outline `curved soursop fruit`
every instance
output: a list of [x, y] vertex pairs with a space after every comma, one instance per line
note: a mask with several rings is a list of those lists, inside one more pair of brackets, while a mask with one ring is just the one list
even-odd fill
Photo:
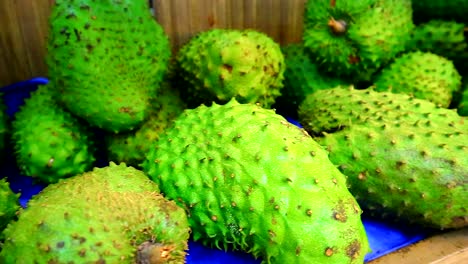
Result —
[[17, 221], [10, 224], [4, 231], [6, 239], [0, 254], [0, 262], [5, 264], [16, 263], [177, 263], [184, 263], [189, 235], [189, 228], [185, 212], [173, 202], [166, 199], [159, 193], [158, 187], [142, 172], [126, 165], [110, 163], [108, 167], [98, 168], [47, 186], [42, 192], [32, 198], [25, 209], [21, 212]]
[[245, 251], [262, 258], [265, 263], [361, 263], [369, 249], [366, 234], [360, 218], [361, 210], [347, 189], [345, 178], [329, 160], [326, 152], [303, 130], [289, 123], [275, 112], [253, 104], [240, 104], [234, 99], [224, 105], [213, 104], [209, 107], [202, 105], [195, 109], [187, 110], [174, 121], [174, 125], [154, 143], [143, 166], [144, 170], [160, 187], [162, 192], [187, 210], [194, 240], [199, 240], [212, 247]]
[[1, 234], [2, 230], [7, 226], [9, 222], [16, 218], [16, 212], [20, 209], [19, 198], [20, 194], [15, 194], [10, 188], [9, 182], [4, 178], [0, 180], [0, 239], [3, 238]]
[[148, 119], [144, 122], [142, 126], [130, 132], [115, 134], [108, 134], [106, 137], [107, 150], [109, 159], [115, 162], [122, 162], [140, 169], [141, 164], [145, 159], [146, 153], [149, 151], [150, 143], [156, 140], [162, 132], [170, 126], [175, 118], [182, 113], [186, 106], [178, 92], [170, 86], [164, 84], [158, 92], [158, 96], [152, 100], [152, 105]]
[[120, 1], [110, 0], [98, 1], [84, 0], [80, 1], [58, 0], [54, 6], [49, 20], [50, 28], [48, 44], [47, 62], [50, 80], [60, 92], [60, 102], [72, 113], [86, 120], [92, 125], [113, 132], [128, 131], [138, 126], [146, 119], [150, 105], [150, 98], [154, 96], [164, 75], [171, 52], [168, 39], [162, 28], [151, 15], [147, 0], [124, 0]]
[[282, 95], [276, 99], [276, 105], [286, 109], [294, 108], [297, 112], [297, 108], [307, 95], [317, 90], [332, 88], [339, 85], [345, 85], [350, 84], [348, 81], [338, 78], [330, 76], [319, 69], [317, 65], [312, 59], [307, 49], [301, 44], [289, 44], [282, 47], [286, 68], [284, 74], [284, 86], [281, 91]]
[[383, 124], [388, 121], [399, 120], [404, 120], [410, 122], [419, 122], [428, 126], [432, 125], [439, 126], [442, 131], [446, 127], [453, 127], [459, 131], [468, 131], [468, 123], [453, 110], [439, 107], [433, 103], [426, 100], [414, 98], [405, 94], [399, 94], [388, 92], [380, 92], [370, 89], [359, 90], [352, 87], [339, 87], [318, 91], [308, 96], [299, 107], [299, 121], [310, 134], [318, 135], [322, 132], [331, 132], [356, 124], [364, 124], [370, 120], [375, 120], [379, 121]]
[[86, 171], [93, 166], [95, 159], [94, 155], [95, 151], [94, 143], [87, 125], [56, 104], [52, 91], [52, 83], [39, 87], [36, 91], [32, 92], [30, 96], [15, 114], [15, 118], [12, 123], [12, 140], [15, 151], [15, 156], [21, 173], [27, 176], [31, 176], [40, 181], [46, 183], [51, 183], [56, 182], [60, 179], [72, 176]]
[[185, 87], [182, 91], [187, 94], [182, 94], [191, 108], [204, 104], [211, 104], [212, 102], [225, 103], [234, 97], [240, 102], [247, 103], [259, 103], [265, 107], [269, 107], [275, 102], [275, 98], [281, 94], [280, 90], [283, 86], [284, 58], [279, 45], [272, 39], [263, 33], [253, 30], [217, 29], [213, 29], [199, 33], [180, 49], [177, 55], [177, 68], [179, 79], [185, 80]]
[[415, 51], [406, 53], [397, 58], [380, 72], [374, 79], [375, 91], [390, 91], [396, 93], [403, 93], [408, 94], [420, 99], [425, 99], [434, 103], [442, 107], [448, 107], [451, 103], [454, 93], [460, 89], [461, 85], [461, 77], [454, 65], [452, 61], [438, 55], [428, 52]]
[[414, 25], [412, 21], [411, 0], [365, 0], [361, 1], [349, 0], [332, 1], [328, 0], [313, 0], [307, 1], [304, 16], [304, 32], [303, 37], [304, 45], [311, 51], [312, 55], [323, 69], [337, 75], [350, 77], [354, 81], [370, 81], [371, 75], [405, 49]]
[[443, 129], [416, 123], [400, 121], [382, 123], [370, 121], [365, 124], [356, 124], [337, 132], [327, 134], [323, 137], [315, 138], [319, 143], [327, 147], [330, 153], [330, 159], [347, 177], [351, 192], [365, 211], [377, 217], [384, 217], [421, 226], [441, 229], [454, 228], [462, 228], [468, 226], [467, 202], [468, 198], [468, 158], [466, 154], [468, 149], [468, 130], [460, 132], [448, 126]]

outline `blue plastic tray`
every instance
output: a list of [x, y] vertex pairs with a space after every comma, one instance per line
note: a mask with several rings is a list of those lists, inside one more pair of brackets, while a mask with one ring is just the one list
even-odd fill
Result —
[[[366, 255], [365, 262], [367, 262], [414, 243], [430, 235], [429, 231], [412, 227], [397, 226], [378, 220], [363, 216], [363, 221], [372, 252]], [[228, 263], [249, 264], [258, 264], [262, 260], [255, 259], [250, 255], [239, 252], [226, 252], [221, 250], [208, 248], [197, 242], [190, 241], [187, 259], [187, 264], [224, 264]], [[21, 205], [25, 207], [29, 199], [34, 195], [40, 192], [45, 186], [34, 182], [31, 177], [24, 176], [20, 174], [13, 155], [7, 155], [5, 164], [0, 170], [0, 177], [7, 177], [10, 182], [11, 189], [16, 192], [21, 193], [20, 200]], [[0, 91], [7, 106], [7, 114], [14, 119], [14, 114], [23, 103], [25, 98], [29, 97], [31, 91], [35, 90], [38, 85], [42, 85], [48, 82], [47, 78], [39, 77], [10, 85], [0, 89]], [[300, 126], [295, 120], [288, 118], [290, 122]], [[6, 153], [14, 153], [11, 149]]]

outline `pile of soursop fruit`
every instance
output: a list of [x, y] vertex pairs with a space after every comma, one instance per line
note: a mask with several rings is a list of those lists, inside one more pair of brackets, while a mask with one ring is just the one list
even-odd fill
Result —
[[[218, 28], [200, 32], [174, 53], [163, 29], [151, 15], [146, 0], [57, 0], [50, 15], [47, 59], [49, 83], [33, 91], [11, 120], [2, 112], [0, 120], [0, 148], [11, 143], [20, 172], [47, 186], [23, 207], [19, 207], [18, 196], [9, 189], [8, 176], [0, 181], [0, 263], [185, 263], [189, 238], [214, 248], [247, 252], [267, 263], [363, 263], [370, 247], [361, 219], [362, 213], [390, 221], [436, 230], [460, 229], [467, 226], [468, 146], [468, 74], [467, 19], [463, 11], [468, 9], [468, 1], [352, 0], [313, 0], [305, 4], [303, 42], [281, 46], [259, 30]], [[97, 166], [99, 160], [107, 162], [105, 166]]]

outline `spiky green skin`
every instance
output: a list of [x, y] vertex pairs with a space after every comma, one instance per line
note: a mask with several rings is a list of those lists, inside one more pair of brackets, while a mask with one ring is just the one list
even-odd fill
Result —
[[[349, 77], [356, 81], [369, 80], [371, 75], [405, 49], [406, 43], [410, 37], [410, 33], [414, 27], [412, 20], [411, 0], [365, 0], [361, 1], [349, 0], [334, 1], [326, 0], [315, 0], [306, 2], [304, 17], [304, 32], [303, 37], [304, 45], [309, 48], [312, 54], [322, 68], [336, 75]], [[343, 20], [347, 23], [346, 32], [340, 35], [335, 34], [328, 25], [332, 17], [335, 20]]]
[[419, 0], [417, 1], [412, 1], [412, 5], [414, 12], [414, 20], [419, 23], [428, 21], [432, 19], [453, 20], [459, 22], [468, 23], [468, 19], [466, 15], [466, 10], [468, 10], [468, 0], [452, 0], [448, 1], [440, 0]]
[[110, 163], [107, 167], [95, 169], [86, 173], [69, 178], [48, 186], [31, 200], [19, 216], [18, 221], [12, 223], [3, 231], [6, 239], [0, 254], [0, 262], [5, 264], [18, 263], [136, 263], [137, 247], [148, 241], [167, 249], [169, 258], [166, 263], [184, 263], [189, 235], [189, 228], [185, 212], [173, 202], [169, 201], [160, 194], [157, 186], [142, 172], [124, 164], [117, 165]]
[[[19, 199], [19, 194], [15, 194], [10, 188], [9, 182], [4, 178], [0, 180], [0, 233], [1, 233], [10, 221], [14, 220], [16, 213], [20, 208]], [[0, 239], [3, 239], [3, 236], [0, 234]]]
[[20, 170], [23, 175], [30, 176], [44, 183], [51, 183], [56, 182], [60, 179], [69, 177], [86, 171], [93, 166], [95, 159], [94, 155], [95, 151], [94, 143], [90, 131], [84, 123], [68, 112], [56, 104], [51, 92], [51, 84], [40, 86], [37, 91], [32, 92], [30, 96], [15, 114], [15, 118], [12, 123], [12, 141], [15, 152], [15, 156]]
[[414, 224], [419, 226], [442, 229], [455, 228], [462, 228], [468, 226], [467, 199], [468, 201], [468, 158], [466, 154], [468, 149], [468, 131], [459, 132], [449, 126], [444, 130], [418, 123], [398, 122], [389, 122], [384, 125], [378, 122], [370, 121], [366, 124], [357, 124], [334, 133], [326, 134], [321, 138], [316, 138], [320, 144], [326, 146], [330, 153], [330, 160], [339, 167], [342, 173], [347, 175], [351, 193], [355, 196], [364, 211], [376, 216]]
[[274, 112], [253, 104], [239, 104], [235, 99], [224, 105], [214, 104], [187, 110], [174, 121], [174, 126], [167, 130], [152, 147], [143, 166], [144, 170], [160, 187], [162, 192], [187, 210], [194, 240], [213, 247], [246, 251], [262, 259], [264, 263], [362, 263], [364, 256], [368, 251], [368, 241], [360, 218], [361, 210], [347, 189], [344, 177], [329, 160], [325, 151], [303, 130], [289, 123], [282, 117]]
[[124, 162], [128, 165], [133, 166], [137, 168], [141, 168], [141, 164], [145, 159], [146, 154], [149, 150], [151, 144], [150, 143], [158, 139], [160, 134], [172, 124], [172, 121], [186, 109], [186, 105], [176, 90], [168, 85], [164, 85], [159, 91], [159, 95], [152, 102], [152, 107], [148, 118], [141, 127], [131, 132], [115, 134], [109, 134], [106, 138], [106, 142], [109, 159], [115, 162]]
[[47, 62], [50, 80], [61, 93], [60, 101], [72, 113], [86, 120], [93, 125], [112, 132], [128, 131], [140, 125], [147, 118], [150, 98], [154, 96], [164, 75], [171, 52], [168, 39], [162, 28], [151, 15], [147, 1], [141, 0], [126, 0], [120, 1], [112, 0], [96, 1], [84, 0], [80, 1], [60, 0], [54, 6], [49, 20], [50, 28], [49, 32]]
[[433, 103], [426, 100], [415, 98], [405, 94], [399, 94], [388, 92], [380, 92], [370, 89], [359, 90], [352, 87], [338, 87], [318, 91], [313, 94], [308, 96], [299, 107], [299, 121], [308, 132], [317, 136], [323, 132], [332, 132], [336, 130], [356, 124], [364, 124], [370, 120], [377, 120], [383, 124], [390, 120], [399, 120], [411, 122], [419, 122], [428, 126], [435, 126], [442, 130], [446, 127], [453, 127], [460, 131], [468, 131], [468, 124], [464, 117], [460, 117], [455, 110], [438, 107]]
[[316, 91], [316, 90], [332, 88], [336, 86], [348, 84], [348, 82], [339, 78], [333, 77], [323, 72], [321, 72], [317, 65], [312, 59], [310, 55], [303, 45], [304, 44], [289, 44], [281, 48], [284, 56], [286, 67], [284, 74], [284, 86], [281, 91], [282, 95], [276, 100], [277, 104], [280, 101], [282, 106], [289, 108], [297, 108], [300, 103], [304, 100], [307, 95]]
[[179, 78], [185, 80], [186, 83], [183, 96], [192, 108], [202, 104], [211, 104], [212, 102], [225, 103], [234, 98], [243, 103], [259, 103], [265, 107], [270, 107], [278, 96], [283, 85], [283, 74], [285, 69], [284, 58], [279, 45], [275, 41], [265, 34], [256, 30], [213, 29], [199, 33], [180, 49], [177, 55], [177, 69]]
[[425, 23], [416, 26], [411, 34], [411, 39], [407, 45], [407, 51], [415, 51], [417, 50], [425, 52], [430, 52], [439, 55], [448, 59], [454, 61], [455, 65], [461, 67], [463, 66], [457, 64], [463, 64], [463, 60], [468, 60], [468, 43], [464, 35], [465, 24], [449, 20], [443, 20], [433, 19]]
[[408, 94], [420, 99], [425, 99], [446, 108], [451, 104], [453, 94], [459, 90], [461, 86], [461, 77], [454, 65], [453, 62], [441, 56], [429, 52], [416, 51], [406, 53], [398, 57], [390, 64], [385, 67], [374, 79], [375, 91], [387, 91]]

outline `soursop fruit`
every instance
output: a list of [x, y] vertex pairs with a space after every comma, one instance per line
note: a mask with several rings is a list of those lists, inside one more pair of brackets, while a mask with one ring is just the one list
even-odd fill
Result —
[[461, 87], [461, 77], [454, 65], [453, 62], [441, 56], [429, 52], [416, 51], [403, 54], [397, 58], [383, 69], [374, 79], [375, 91], [390, 91], [396, 93], [404, 93], [412, 95], [416, 98], [425, 99], [443, 107], [448, 108], [452, 101], [453, 96]]
[[345, 178], [329, 160], [326, 151], [319, 145], [302, 129], [290, 123], [271, 109], [266, 109], [254, 104], [241, 104], [234, 99], [223, 105], [215, 104], [185, 110], [152, 146], [143, 165], [144, 171], [158, 184], [165, 195], [187, 210], [194, 240], [212, 247], [246, 251], [268, 263], [362, 263], [365, 255], [369, 250], [367, 237], [360, 218], [361, 211], [353, 196], [348, 191]]
[[160, 194], [158, 187], [141, 171], [123, 164], [110, 163], [107, 167], [95, 168], [91, 171], [62, 180], [57, 183], [49, 185], [30, 200], [26, 208], [20, 213], [17, 221], [13, 222], [4, 230], [5, 242], [0, 253], [0, 262], [5, 264], [18, 263], [184, 263], [189, 235], [189, 229], [186, 215], [183, 209]]
[[284, 86], [281, 91], [281, 96], [276, 99], [275, 108], [291, 109], [290, 111], [297, 115], [297, 108], [307, 95], [317, 90], [332, 88], [336, 86], [349, 84], [349, 81], [329, 75], [321, 71], [317, 65], [312, 59], [308, 51], [301, 42], [283, 46], [281, 49], [283, 53], [286, 67], [284, 74]]
[[54, 89], [51, 83], [45, 85], [39, 86], [37, 90], [33, 91], [30, 96], [15, 114], [12, 124], [12, 143], [15, 152], [14, 155], [21, 173], [24, 175], [33, 177], [37, 180], [44, 183], [51, 183], [56, 182], [60, 179], [70, 177], [76, 174], [82, 173], [92, 168], [95, 161], [95, 148], [92, 134], [86, 123], [78, 119], [67, 111], [62, 108], [56, 103]]
[[461, 95], [460, 102], [458, 103], [457, 110], [460, 116], [468, 116], [468, 84], [467, 82], [464, 86], [464, 89]]
[[47, 57], [48, 75], [51, 81], [60, 93], [60, 103], [73, 114], [87, 120], [90, 124], [111, 132], [129, 131], [140, 125], [147, 118], [150, 105], [150, 99], [155, 96], [166, 70], [171, 51], [168, 38], [162, 28], [151, 15], [147, 0], [107, 0], [99, 1], [83, 0], [79, 1], [65, 0], [58, 0], [53, 7], [49, 20], [49, 31]]
[[405, 50], [407, 42], [410, 38], [410, 34], [413, 28], [411, 0], [365, 0], [361, 1], [349, 0], [332, 1], [328, 0], [310, 0], [306, 2], [304, 17], [304, 30], [303, 37], [304, 45], [311, 51], [312, 56], [323, 69], [335, 75], [352, 78], [353, 82], [362, 81], [369, 81], [372, 76], [381, 66], [385, 65], [397, 55]]
[[419, 122], [389, 121], [384, 123], [371, 120], [363, 124], [356, 124], [333, 133], [325, 133], [325, 137], [317, 137], [316, 140], [327, 148], [330, 153], [330, 159], [334, 164], [338, 165], [341, 172], [346, 175], [351, 192], [365, 211], [377, 217], [383, 217], [420, 226], [439, 229], [460, 228], [468, 226], [468, 214], [467, 210], [468, 192], [468, 158], [466, 154], [468, 149], [468, 130], [461, 132], [447, 125], [444, 129], [434, 126], [427, 126]]
[[418, 99], [405, 94], [398, 94], [390, 92], [380, 92], [370, 89], [359, 90], [355, 89], [351, 86], [345, 87], [339, 86], [331, 89], [321, 90], [316, 92], [308, 96], [299, 107], [299, 121], [308, 132], [313, 135], [319, 135], [323, 132], [332, 132], [357, 124], [364, 124], [371, 120], [375, 120], [379, 121], [383, 124], [388, 121], [401, 120], [412, 122], [418, 122], [429, 127], [434, 127], [442, 131], [447, 127], [452, 127], [461, 132], [468, 131], [468, 124], [464, 117], [459, 116], [455, 110], [439, 107], [433, 103], [423, 99]]
[[213, 101], [219, 103], [227, 103], [232, 97], [243, 103], [259, 103], [265, 107], [270, 107], [281, 93], [283, 85], [283, 74], [285, 69], [284, 60], [279, 44], [262, 32], [249, 29], [242, 30], [230, 29], [211, 29], [200, 33], [194, 37], [179, 50], [176, 56], [177, 78], [184, 81], [185, 85], [180, 84], [182, 95], [187, 101], [188, 107], [193, 108], [203, 104], [209, 104]]
[[16, 216], [16, 212], [20, 209], [19, 198], [20, 194], [14, 193], [10, 187], [10, 185], [6, 178], [2, 178], [0, 181], [0, 239], [3, 238], [1, 234], [2, 230], [6, 227], [9, 222], [14, 220]]
[[133, 131], [115, 134], [110, 133], [105, 137], [106, 141], [107, 151], [109, 159], [115, 162], [123, 162], [129, 165], [140, 169], [141, 164], [145, 159], [146, 153], [149, 151], [150, 145], [149, 143], [155, 141], [164, 130], [171, 126], [173, 120], [187, 108], [177, 90], [169, 85], [168, 83], [164, 83], [162, 87], [158, 92], [158, 96], [152, 100], [152, 105], [148, 119], [144, 121], [143, 125]]

